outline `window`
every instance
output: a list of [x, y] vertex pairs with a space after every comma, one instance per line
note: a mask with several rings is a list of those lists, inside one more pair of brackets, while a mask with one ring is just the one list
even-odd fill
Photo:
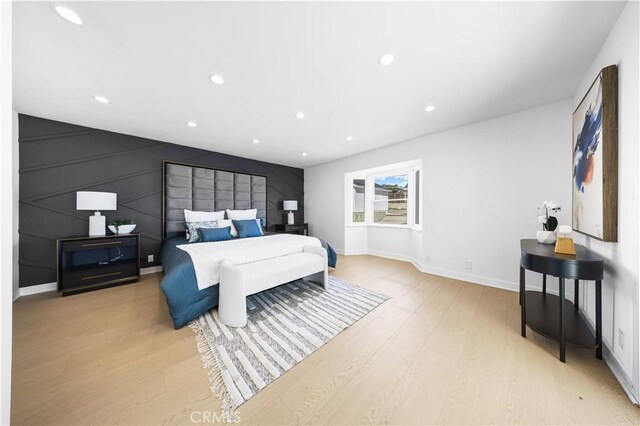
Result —
[[353, 179], [352, 182], [352, 223], [365, 223], [365, 179]]
[[402, 174], [400, 175], [386, 176], [373, 178], [374, 187], [373, 206], [373, 223], [379, 223], [405, 225], [407, 224], [408, 184], [408, 174]]
[[421, 209], [420, 181], [421, 177], [419, 161], [416, 161], [350, 173], [346, 175], [347, 190], [349, 195], [347, 217], [349, 225], [362, 225], [419, 228]]

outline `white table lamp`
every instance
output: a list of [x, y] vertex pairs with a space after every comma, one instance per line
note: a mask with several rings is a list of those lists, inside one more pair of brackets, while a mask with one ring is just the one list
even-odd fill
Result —
[[76, 210], [88, 210], [95, 211], [94, 215], [90, 216], [89, 236], [101, 236], [106, 235], [106, 223], [105, 216], [100, 215], [100, 210], [117, 210], [117, 193], [85, 191], [80, 191], [76, 193]]
[[293, 211], [297, 211], [297, 201], [295, 200], [287, 200], [283, 201], [283, 208], [285, 211], [289, 210], [288, 217], [288, 224], [290, 225], [294, 224], [294, 216]]

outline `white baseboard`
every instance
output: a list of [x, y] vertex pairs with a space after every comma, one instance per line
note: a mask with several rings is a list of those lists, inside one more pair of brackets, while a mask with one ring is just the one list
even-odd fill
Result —
[[370, 255], [408, 262], [412, 263], [416, 268], [422, 272], [431, 274], [478, 284], [507, 290], [517, 292], [519, 291], [519, 284], [517, 283], [466, 273], [456, 271], [452, 271], [423, 264], [419, 262], [413, 257], [375, 250], [358, 250], [356, 251], [349, 251], [342, 253], [345, 255]]
[[[57, 282], [48, 283], [20, 288], [19, 295], [14, 301], [20, 297], [55, 291], [57, 291]], [[141, 275], [144, 275], [162, 272], [164, 267], [160, 266], [152, 266], [154, 267], [141, 268]]]
[[56, 291], [57, 289], [57, 282], [52, 282], [48, 283], [37, 285], [25, 287], [21, 287], [19, 297], [27, 296], [32, 295], [49, 292]]
[[340, 250], [340, 254], [347, 255], [345, 256], [356, 255], [366, 255], [370, 254], [369, 251], [365, 250]]
[[638, 406], [640, 402], [633, 393], [633, 380], [624, 370], [615, 354], [609, 350], [609, 348], [603, 341], [603, 358], [631, 401], [637, 406]]
[[141, 268], [141, 275], [145, 275], [155, 273], [163, 272], [163, 268], [160, 264], [160, 266], [156, 266], [144, 268]]
[[[630, 375], [626, 373], [615, 353], [611, 350], [603, 337], [603, 359], [606, 363], [615, 377], [618, 381], [629, 398], [637, 407], [640, 402], [634, 393], [633, 379]], [[595, 334], [595, 325], [590, 317], [585, 315], [584, 317], [587, 325], [591, 332]]]
[[413, 258], [409, 256], [401, 255], [394, 253], [377, 250], [368, 250], [368, 252], [366, 253], [360, 253], [363, 254], [367, 254], [380, 257], [397, 260], [407, 262], [413, 263]]
[[441, 268], [425, 265], [412, 258], [411, 262], [418, 269], [423, 272], [445, 277], [482, 285], [506, 290], [515, 292], [519, 292], [519, 285], [518, 283], [506, 281], [474, 274], [456, 271], [453, 271]]

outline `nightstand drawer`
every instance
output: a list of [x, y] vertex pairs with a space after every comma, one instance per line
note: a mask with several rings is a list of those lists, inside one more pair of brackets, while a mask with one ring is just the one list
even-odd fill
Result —
[[128, 247], [136, 246], [137, 242], [137, 236], [124, 236], [119, 238], [110, 237], [108, 238], [96, 238], [73, 241], [66, 241], [62, 243], [62, 251], [68, 251], [91, 250], [107, 248]]
[[65, 272], [61, 283], [63, 289], [69, 289], [79, 287], [90, 286], [96, 284], [102, 284], [115, 281], [138, 278], [137, 265], [134, 261], [130, 263], [109, 265], [97, 267], [85, 268], [81, 268], [77, 270], [69, 270]]

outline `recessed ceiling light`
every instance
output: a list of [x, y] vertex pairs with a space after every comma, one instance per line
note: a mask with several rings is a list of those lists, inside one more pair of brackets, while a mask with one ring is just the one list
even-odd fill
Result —
[[185, 123], [187, 124], [186, 125], [193, 128], [197, 127], [197, 123], [193, 121], [189, 121]]
[[301, 119], [305, 118], [305, 114], [302, 112], [298, 112], [294, 115], [299, 119]]
[[220, 85], [224, 84], [224, 80], [222, 76], [215, 74], [217, 75], [212, 75], [210, 76], [210, 80], [214, 83]]
[[433, 105], [428, 105], [425, 109], [426, 112], [431, 112], [435, 110], [435, 106]]
[[109, 99], [103, 96], [101, 96], [97, 95], [99, 96], [94, 96], [94, 100], [101, 103], [108, 104], [110, 103]]
[[390, 53], [388, 53], [381, 56], [378, 61], [380, 65], [385, 66], [390, 65], [394, 60], [394, 56]]
[[252, 142], [254, 144], [258, 144], [261, 142], [257, 139], [253, 139]]
[[303, 152], [302, 155], [303, 156], [307, 156], [308, 155], [307, 152]]
[[60, 16], [68, 21], [77, 25], [83, 25], [83, 21], [76, 12], [69, 8], [64, 6], [58, 5], [54, 5], [53, 8]]
[[351, 136], [347, 136], [346, 139], [346, 141], [352, 141], [353, 139], [353, 137]]

